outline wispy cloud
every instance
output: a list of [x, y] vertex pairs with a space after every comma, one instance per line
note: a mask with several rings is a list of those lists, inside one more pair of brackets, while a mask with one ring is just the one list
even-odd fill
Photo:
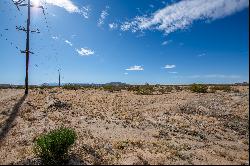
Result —
[[163, 42], [162, 41], [162, 45], [167, 45], [171, 43], [172, 41], [173, 40], [168, 40]]
[[207, 56], [206, 55], [206, 53], [202, 53], [200, 54], [196, 55], [199, 57]]
[[169, 72], [167, 73], [173, 74], [177, 74], [179, 72]]
[[66, 40], [65, 39], [65, 43], [69, 44], [70, 46], [74, 46], [73, 45], [70, 41]]
[[109, 15], [108, 12], [109, 6], [106, 6], [105, 8], [101, 13], [100, 17], [98, 21], [98, 26], [102, 26], [104, 24], [105, 18]]
[[171, 69], [176, 67], [176, 65], [165, 65], [165, 67], [163, 68], [167, 69]]
[[185, 29], [191, 26], [194, 21], [203, 20], [207, 21], [211, 21], [225, 17], [231, 15], [248, 7], [250, 2], [247, 0], [188, 0], [184, 1], [180, 1], [174, 4], [168, 5], [164, 8], [157, 11], [149, 16], [136, 16], [133, 20], [124, 22], [121, 26], [121, 31], [127, 31], [129, 30], [133, 32], [141, 31], [146, 30], [158, 30], [163, 31], [167, 34], [174, 32], [181, 29]]
[[52, 39], [57, 40], [60, 38], [57, 36], [52, 36]]
[[134, 65], [136, 66], [132, 66], [129, 68], [125, 70], [129, 71], [143, 71], [145, 69], [141, 66]]
[[[89, 18], [90, 7], [88, 6], [79, 7], [72, 2], [72, 0], [41, 0], [42, 5], [43, 4], [45, 3], [56, 6], [63, 8], [68, 12], [71, 13], [77, 13], [81, 15], [85, 18]], [[34, 4], [37, 0], [32, 0]]]
[[84, 6], [79, 10], [80, 11], [76, 13], [80, 13], [84, 18], [88, 19], [90, 14], [91, 9], [90, 6]]
[[125, 71], [124, 75], [128, 75], [127, 71], [126, 73]]
[[109, 26], [110, 29], [113, 30], [118, 28], [118, 24], [116, 23], [110, 23]]
[[90, 56], [94, 54], [94, 53], [95, 52], [90, 49], [86, 48], [82, 48], [80, 49], [76, 49], [76, 50], [80, 56]]
[[72, 36], [71, 34], [71, 38], [74, 38], [78, 35], [73, 34]]
[[152, 4], [149, 5], [150, 8], [153, 8], [156, 7]]
[[120, 27], [121, 31], [128, 31], [130, 30], [134, 33], [138, 31], [142, 31], [143, 29], [140, 28], [139, 24], [145, 21], [146, 18], [137, 16], [131, 21], [127, 21], [123, 22], [121, 26]]

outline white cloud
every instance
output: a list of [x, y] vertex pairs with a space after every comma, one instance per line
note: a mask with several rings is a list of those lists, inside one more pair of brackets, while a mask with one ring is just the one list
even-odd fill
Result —
[[170, 69], [175, 68], [177, 66], [175, 65], [165, 65], [165, 67], [163, 68]]
[[65, 39], [65, 43], [69, 44], [70, 46], [74, 46], [73, 45], [70, 41], [66, 40]]
[[57, 40], [60, 38], [56, 36], [52, 36], [52, 39]]
[[109, 26], [110, 29], [113, 30], [118, 28], [118, 24], [116, 23], [110, 23]]
[[[90, 7], [88, 6], [79, 7], [72, 2], [72, 0], [40, 0], [41, 4], [45, 4], [45, 3], [56, 6], [63, 8], [70, 13], [78, 13], [84, 17], [84, 18], [88, 18], [89, 17]], [[32, 0], [34, 4], [35, 2], [36, 4], [37, 0]]]
[[164, 41], [162, 44], [162, 45], [166, 45], [172, 42], [172, 40], [166, 40], [168, 41]]
[[129, 68], [125, 70], [129, 71], [143, 71], [145, 69], [141, 66], [134, 65], [136, 66], [132, 66]]
[[142, 31], [143, 29], [140, 28], [139, 24], [140, 22], [144, 22], [146, 18], [142, 17], [136, 16], [133, 21], [126, 21], [123, 23], [122, 24], [120, 27], [120, 28], [122, 31], [126, 31], [130, 30], [134, 33], [138, 31]]
[[126, 73], [125, 71], [124, 75], [128, 75], [127, 71]]
[[247, 0], [184, 0], [179, 2], [168, 5], [164, 8], [157, 11], [150, 16], [136, 16], [132, 21], [128, 21], [124, 22], [121, 26], [121, 31], [127, 31], [129, 30], [133, 32], [145, 30], [158, 30], [163, 31], [167, 34], [174, 32], [181, 29], [185, 29], [191, 26], [194, 21], [203, 20], [207, 21], [211, 21], [225, 17], [231, 15], [248, 7], [250, 2]]
[[91, 8], [88, 6], [83, 6], [77, 13], [81, 14], [85, 19], [88, 19], [90, 14]]
[[104, 24], [105, 18], [109, 15], [108, 12], [109, 6], [106, 6], [105, 8], [101, 13], [100, 17], [98, 21], [98, 26], [102, 26]]
[[79, 52], [77, 53], [81, 55], [79, 56], [90, 56], [94, 54], [94, 51], [90, 50], [92, 49], [84, 48], [80, 48], [82, 49], [76, 49], [76, 51]]

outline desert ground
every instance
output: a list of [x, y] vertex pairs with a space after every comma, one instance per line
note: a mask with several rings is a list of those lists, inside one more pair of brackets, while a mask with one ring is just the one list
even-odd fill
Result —
[[34, 140], [40, 135], [63, 125], [74, 129], [77, 134], [77, 139], [70, 151], [71, 158], [68, 164], [238, 164], [249, 164], [249, 86], [238, 86], [239, 92], [228, 92], [218, 91], [214, 93], [194, 93], [187, 90], [169, 92], [165, 94], [143, 95], [138, 95], [133, 92], [124, 90], [120, 92], [109, 92], [104, 90], [94, 89], [89, 89], [67, 90], [62, 88], [42, 89], [32, 89], [28, 96], [24, 96], [24, 90], [20, 89], [0, 89], [0, 164], [40, 164], [40, 160], [35, 155], [33, 151]]

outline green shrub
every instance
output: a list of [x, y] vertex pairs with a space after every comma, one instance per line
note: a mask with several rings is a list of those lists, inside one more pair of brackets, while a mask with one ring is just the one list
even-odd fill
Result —
[[173, 88], [172, 86], [162, 86], [160, 87], [159, 87], [158, 91], [162, 94], [163, 94], [167, 93], [172, 92]]
[[152, 95], [154, 91], [154, 86], [148, 85], [150, 84], [147, 84], [139, 86], [136, 93], [139, 95]]
[[79, 85], [71, 84], [67, 84], [61, 87], [64, 89], [71, 90], [76, 90], [81, 89], [81, 86]]
[[193, 92], [200, 93], [207, 93], [207, 91], [208, 87], [206, 85], [200, 84], [194, 84], [190, 86], [190, 90]]
[[121, 91], [122, 89], [126, 89], [122, 86], [114, 85], [104, 85], [103, 88], [105, 91], [113, 92], [117, 91]]
[[129, 85], [127, 88], [128, 91], [138, 91], [139, 90], [139, 86], [137, 85]]
[[25, 86], [19, 85], [20, 86], [15, 86], [14, 89], [25, 89]]
[[38, 87], [42, 90], [44, 90], [51, 89], [57, 86], [53, 86], [45, 85], [45, 84]]
[[216, 92], [217, 90], [227, 92], [231, 92], [232, 90], [231, 86], [227, 85], [217, 85], [219, 86], [214, 86], [210, 87], [210, 89], [212, 92]]
[[34, 152], [41, 158], [43, 163], [46, 164], [65, 164], [68, 158], [68, 151], [70, 146], [75, 143], [76, 138], [76, 134], [74, 130], [67, 128], [62, 127], [60, 128], [52, 131], [47, 134], [42, 135], [38, 138], [35, 141]]
[[215, 88], [211, 87], [209, 89], [210, 94], [211, 93], [216, 93], [217, 90]]
[[236, 88], [232, 88], [232, 91], [235, 93], [240, 93], [240, 90]]
[[177, 92], [179, 92], [183, 90], [181, 86], [175, 85], [174, 87]]

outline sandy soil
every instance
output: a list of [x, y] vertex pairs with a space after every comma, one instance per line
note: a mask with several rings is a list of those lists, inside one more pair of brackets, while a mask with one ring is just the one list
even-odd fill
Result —
[[27, 97], [23, 97], [23, 90], [16, 90], [6, 89], [0, 90], [0, 164], [39, 164], [40, 160], [36, 158], [32, 149], [35, 138], [41, 134], [64, 125], [75, 129], [77, 133], [78, 138], [71, 150], [71, 157], [70, 164], [249, 164], [249, 105], [249, 98], [248, 87], [240, 87], [240, 93], [235, 93], [221, 92], [201, 94], [192, 93], [187, 91], [175, 92], [162, 95], [137, 95], [132, 92], [125, 91], [112, 93], [100, 90], [65, 90], [57, 88], [53, 89], [36, 90], [32, 90]]

